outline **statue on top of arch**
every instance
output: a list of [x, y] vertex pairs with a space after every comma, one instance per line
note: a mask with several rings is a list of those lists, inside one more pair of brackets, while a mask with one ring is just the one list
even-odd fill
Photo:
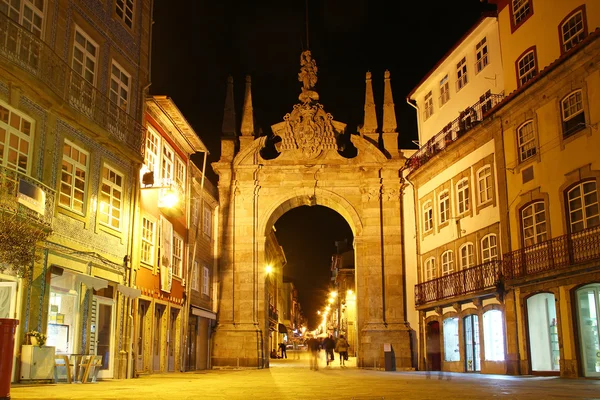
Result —
[[306, 50], [301, 53], [300, 62], [301, 67], [298, 76], [298, 80], [303, 83], [302, 92], [299, 96], [299, 100], [306, 103], [312, 100], [316, 102], [319, 98], [318, 93], [312, 89], [316, 85], [317, 79], [317, 73], [318, 69], [315, 61], [312, 57], [310, 50]]

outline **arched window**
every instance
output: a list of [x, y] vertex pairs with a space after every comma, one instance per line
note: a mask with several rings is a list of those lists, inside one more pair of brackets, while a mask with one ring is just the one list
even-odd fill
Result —
[[577, 8], [562, 21], [559, 28], [560, 34], [561, 50], [563, 53], [568, 51], [584, 39], [587, 35], [587, 28], [585, 12], [585, 5]]
[[442, 275], [446, 275], [454, 272], [454, 260], [453, 251], [449, 250], [442, 254], [441, 261], [442, 259]]
[[583, 107], [582, 92], [581, 90], [576, 90], [567, 95], [561, 102], [561, 107], [563, 131], [563, 137], [566, 138], [585, 128], [585, 115]]
[[462, 269], [469, 268], [475, 265], [474, 251], [474, 247], [473, 243], [468, 242], [461, 246], [459, 250], [460, 254], [460, 268]]
[[446, 190], [441, 193], [438, 200], [439, 202], [439, 224], [442, 224], [446, 222], [450, 218], [449, 211], [449, 192]]
[[529, 120], [522, 124], [518, 129], [518, 137], [519, 157], [521, 162], [528, 159], [536, 154], [536, 146], [533, 121]]
[[425, 276], [425, 281], [428, 281], [436, 278], [437, 275], [435, 258], [431, 257], [425, 261], [425, 266], [424, 270]]
[[491, 261], [497, 259], [497, 238], [495, 234], [490, 234], [486, 236], [481, 240], [482, 261], [483, 263]]
[[504, 338], [503, 319], [502, 312], [498, 310], [488, 310], [483, 315], [484, 341], [484, 346], [485, 360], [492, 361], [503, 361], [505, 352]]
[[457, 214], [459, 215], [464, 213], [468, 211], [470, 206], [469, 205], [470, 196], [469, 191], [469, 182], [466, 177], [458, 182], [456, 186], [457, 202]]
[[518, 82], [518, 86], [522, 86], [537, 75], [538, 71], [536, 53], [535, 46], [533, 48], [526, 51], [516, 62]]
[[596, 181], [591, 180], [578, 183], [567, 192], [567, 202], [570, 232], [575, 233], [600, 224], [599, 205]]
[[545, 210], [545, 205], [543, 201], [538, 201], [527, 206], [522, 209], [521, 212], [524, 246], [530, 246], [547, 240], [547, 228]]

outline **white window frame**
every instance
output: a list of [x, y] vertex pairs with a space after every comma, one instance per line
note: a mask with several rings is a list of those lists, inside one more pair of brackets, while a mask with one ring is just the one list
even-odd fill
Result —
[[469, 211], [470, 207], [470, 199], [469, 182], [468, 178], [462, 178], [456, 185], [457, 209], [457, 214], [460, 215]]
[[208, 267], [204, 266], [203, 265], [203, 269], [202, 290], [202, 294], [207, 296], [211, 293], [209, 293], [210, 283], [210, 272]]
[[426, 201], [423, 206], [423, 228], [424, 232], [428, 232], [432, 230], [433, 228], [433, 209], [432, 202], [430, 201]]
[[184, 277], [183, 276], [183, 256], [184, 242], [183, 238], [174, 232], [173, 234], [172, 251], [172, 266], [173, 276], [180, 278]]
[[565, 97], [561, 102], [561, 109], [562, 119], [564, 123], [572, 119], [578, 115], [584, 112], [583, 105], [583, 99], [581, 90], [575, 90]]
[[[72, 69], [77, 72], [79, 68], [76, 68], [74, 64], [76, 62], [81, 65], [81, 69], [82, 73], [78, 73], [85, 81], [95, 87], [96, 85], [97, 76], [98, 58], [99, 46], [83, 29], [76, 25], [75, 28], [73, 42], [73, 51], [71, 65]], [[81, 35], [85, 41], [84, 45], [77, 41], [77, 34]], [[80, 61], [76, 56], [76, 48], [80, 51], [83, 58]], [[93, 61], [93, 71], [86, 67], [89, 65], [88, 60]], [[93, 55], [88, 48], [89, 44], [95, 49], [95, 53]], [[90, 71], [92, 79], [88, 79], [87, 74], [83, 73], [85, 71]]]
[[445, 191], [441, 192], [438, 198], [439, 218], [439, 225], [446, 223], [450, 218], [450, 194], [448, 190], [443, 190]]
[[466, 57], [463, 57], [456, 65], [456, 72], [457, 76], [456, 87], [456, 91], [458, 92], [468, 84], [468, 79], [467, 66]]
[[[58, 205], [63, 208], [84, 216], [86, 210], [90, 155], [87, 151], [65, 138], [63, 146], [62, 162], [61, 169], [60, 186], [58, 192]], [[85, 157], [85, 163], [81, 163], [81, 157], [73, 158], [73, 151]], [[81, 192], [81, 202], [77, 201], [75, 196], [76, 192]], [[82, 181], [83, 186], [82, 190], [76, 183]], [[65, 170], [66, 164], [70, 166], [71, 172]], [[68, 147], [70, 149], [69, 154], [64, 154]], [[69, 202], [63, 204], [63, 197]], [[80, 209], [74, 205], [80, 203]], [[64, 180], [68, 175], [69, 181]]]
[[472, 242], [468, 242], [464, 244], [459, 248], [460, 262], [460, 270], [465, 269], [473, 267], [475, 264], [475, 255], [474, 246]]
[[154, 172], [155, 174], [154, 178], [158, 180], [157, 172], [159, 172], [160, 161], [161, 157], [161, 137], [154, 127], [147, 125], [146, 140], [144, 159], [144, 164], [148, 170]]
[[210, 239], [212, 239], [212, 226], [213, 210], [206, 204], [204, 204], [203, 211], [203, 233]]
[[585, 38], [585, 24], [584, 20], [585, 16], [581, 9], [572, 14], [571, 18], [561, 25], [560, 32], [561, 30], [561, 44], [565, 53], [575, 46]]
[[517, 131], [517, 138], [519, 151], [519, 155], [520, 163], [536, 155], [537, 150], [536, 145], [535, 134], [533, 120], [529, 120], [520, 125]]
[[481, 41], [476, 44], [476, 54], [475, 73], [477, 74], [480, 72], [488, 65], [489, 61], [488, 57], [489, 57], [487, 45], [486, 37], [483, 37]]
[[455, 272], [454, 263], [454, 254], [452, 250], [448, 250], [443, 253], [442, 254], [441, 258], [442, 268], [442, 276], [450, 274], [454, 272]]
[[492, 171], [491, 166], [488, 164], [481, 168], [477, 172], [478, 196], [479, 205], [484, 204], [490, 202], [493, 197], [492, 189], [493, 191], [492, 180]]
[[426, 259], [424, 263], [423, 276], [424, 274], [424, 281], [429, 281], [437, 278], [437, 274], [436, 261], [435, 257], [431, 257], [427, 259]]
[[530, 0], [512, 0], [511, 4], [513, 17], [514, 26], [518, 25], [530, 14], [531, 10]]
[[518, 60], [517, 64], [518, 72], [518, 76], [519, 86], [522, 86], [537, 75], [537, 69], [536, 62], [535, 49], [531, 49]]
[[[11, 4], [10, 0], [0, 0], [0, 12], [4, 12], [8, 16], [37, 37], [43, 39], [44, 34], [45, 14], [44, 10], [39, 9], [31, 0], [20, 0], [20, 6], [18, 10]], [[32, 18], [27, 18], [25, 10], [29, 9]], [[41, 2], [43, 6], [47, 4], [46, 0]], [[39, 24], [35, 23], [39, 20]]]
[[171, 146], [164, 140], [163, 141], [161, 159], [161, 178], [163, 182], [163, 185], [169, 185], [174, 182], [174, 170], [175, 156], [175, 152]]
[[[120, 231], [123, 225], [123, 207], [125, 191], [125, 176], [113, 167], [106, 163], [102, 166], [101, 187], [99, 191], [99, 195], [98, 201], [100, 204], [98, 208], [99, 217], [98, 219], [100, 224], [109, 228]], [[111, 174], [114, 174], [115, 180], [119, 180], [120, 179], [121, 185], [111, 180]], [[101, 198], [104, 195], [108, 196], [109, 200], [108, 202], [103, 202]], [[102, 221], [103, 215], [105, 215], [109, 222]], [[109, 178], [105, 177], [105, 171], [109, 172]], [[117, 226], [113, 225], [111, 221], [117, 221]], [[119, 192], [119, 196], [114, 195]], [[114, 205], [118, 202], [119, 206]], [[106, 210], [102, 209], [106, 206]], [[118, 211], [118, 217], [116, 214]], [[109, 192], [106, 191], [108, 188]]]
[[433, 103], [433, 98], [432, 93], [430, 90], [424, 97], [424, 120], [428, 119], [432, 116], [434, 112]]
[[196, 259], [194, 262], [192, 275], [192, 279], [191, 286], [192, 290], [199, 292], [200, 290], [199, 267], [199, 263]]
[[[567, 191], [567, 204], [568, 218], [570, 233], [576, 233], [581, 231], [598, 225], [600, 220], [597, 184], [596, 180], [587, 180], [578, 183]], [[579, 193], [575, 194], [578, 189]]]
[[[114, 58], [112, 61], [111, 67], [109, 95], [111, 101], [118, 106], [118, 108], [126, 113], [129, 113], [131, 93], [131, 76]], [[125, 97], [122, 96], [124, 91]], [[124, 80], [126, 77], [126, 83]]]
[[180, 157], [176, 156], [175, 159], [174, 176], [175, 174], [175, 182], [181, 191], [185, 194], [186, 174], [186, 166], [184, 162]]
[[153, 219], [143, 214], [142, 218], [141, 239], [140, 260], [142, 264], [146, 264], [154, 267], [155, 252], [157, 236], [156, 233], [156, 220]]
[[488, 234], [481, 239], [481, 245], [482, 263], [490, 262], [497, 259], [498, 257], [497, 238], [497, 234]]
[[440, 91], [439, 104], [440, 108], [450, 100], [449, 79], [447, 74], [440, 82]]
[[[35, 121], [29, 117], [9, 106], [4, 102], [0, 102], [0, 130], [4, 131], [4, 139], [0, 138], [0, 144], [3, 144], [3, 151], [0, 149], [0, 166], [6, 167], [12, 169], [29, 176], [31, 171], [31, 161], [34, 143]], [[9, 152], [17, 153], [16, 163], [9, 162]], [[10, 143], [14, 140], [18, 141], [16, 148]], [[26, 152], [21, 151], [23, 146], [26, 146]], [[18, 124], [18, 128], [14, 126]]]
[[536, 201], [528, 205], [521, 210], [521, 218], [523, 241], [525, 247], [543, 242], [547, 240], [547, 225], [545, 205], [544, 201]]
[[135, 17], [135, 0], [115, 0], [115, 13], [116, 17], [124, 23], [128, 28], [133, 29], [133, 24]]

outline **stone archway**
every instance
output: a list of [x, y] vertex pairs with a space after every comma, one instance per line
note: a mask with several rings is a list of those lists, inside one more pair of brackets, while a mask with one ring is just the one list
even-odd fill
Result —
[[[265, 247], [266, 235], [278, 218], [290, 209], [304, 205], [322, 205], [339, 213], [349, 224], [354, 234], [357, 298], [362, 299], [357, 306], [358, 340], [358, 367], [372, 367], [384, 365], [384, 344], [390, 344], [395, 358], [395, 365], [400, 368], [412, 368], [409, 328], [406, 322], [401, 210], [402, 181], [400, 172], [406, 160], [395, 151], [380, 150], [376, 144], [376, 132], [349, 136], [358, 154], [353, 158], [344, 158], [338, 150], [339, 137], [345, 134], [346, 125], [334, 120], [317, 101], [319, 95], [312, 90], [317, 76], [301, 75], [315, 73], [306, 67], [307, 58], [304, 52], [300, 79], [304, 84], [299, 103], [284, 117], [284, 121], [272, 126], [273, 133], [282, 139], [277, 145], [278, 156], [271, 159], [262, 158], [261, 152], [267, 145], [266, 137], [254, 138], [253, 134], [250, 83], [248, 78], [240, 138], [229, 131], [222, 137], [222, 159], [212, 165], [219, 176], [220, 217], [219, 300], [218, 322], [213, 341], [212, 367], [268, 367], [268, 327], [265, 300]], [[397, 140], [394, 120], [392, 136], [395, 144]], [[369, 94], [370, 74], [366, 87]], [[386, 86], [390, 82], [386, 74]]]

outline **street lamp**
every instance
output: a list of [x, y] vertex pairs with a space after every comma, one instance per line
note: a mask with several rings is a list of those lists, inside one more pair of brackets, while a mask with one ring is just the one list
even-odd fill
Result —
[[269, 263], [267, 266], [266, 264], [265, 271], [267, 275], [268, 275], [272, 273], [273, 269], [273, 268]]

